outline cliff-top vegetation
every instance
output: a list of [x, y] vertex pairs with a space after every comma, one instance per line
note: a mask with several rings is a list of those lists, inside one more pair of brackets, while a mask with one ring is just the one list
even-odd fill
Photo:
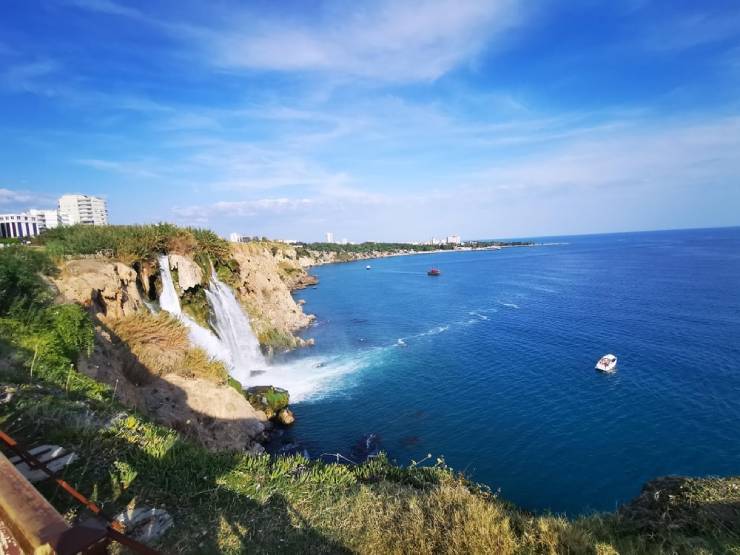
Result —
[[58, 227], [47, 231], [35, 239], [36, 243], [44, 246], [51, 257], [104, 254], [126, 262], [151, 258], [157, 255], [170, 252], [186, 255], [205, 256], [216, 262], [227, 262], [230, 252], [228, 243], [209, 229], [185, 228], [166, 223], [147, 225], [127, 225], [93, 226], [78, 225]]
[[[689, 554], [740, 553], [740, 479], [702, 480], [672, 479], [654, 483], [639, 499], [619, 512], [572, 519], [526, 513], [448, 468], [441, 459], [432, 458], [406, 467], [395, 466], [383, 455], [360, 465], [327, 464], [299, 456], [252, 456], [239, 452], [212, 452], [118, 404], [110, 388], [75, 371], [75, 360], [91, 350], [94, 336], [89, 316], [75, 305], [55, 305], [43, 275], [55, 271], [45, 254], [21, 246], [0, 250], [0, 422], [0, 426], [25, 444], [55, 443], [77, 451], [79, 460], [65, 469], [63, 477], [113, 514], [131, 503], [162, 507], [172, 514], [175, 524], [158, 546], [168, 553], [489, 553]], [[40, 489], [69, 520], [81, 515], [81, 508], [48, 484], [39, 485]], [[161, 331], [162, 341], [179, 341], [177, 332], [166, 321], [144, 323]], [[139, 322], [132, 320], [119, 332], [135, 342], [142, 339]]]

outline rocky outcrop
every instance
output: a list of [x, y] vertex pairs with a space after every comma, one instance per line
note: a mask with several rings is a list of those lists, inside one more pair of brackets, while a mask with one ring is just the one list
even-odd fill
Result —
[[258, 243], [232, 244], [232, 256], [239, 266], [237, 293], [240, 300], [250, 316], [254, 330], [261, 344], [277, 348], [289, 348], [305, 345], [304, 341], [293, 334], [311, 323], [314, 317], [305, 313], [291, 295], [291, 286], [300, 278], [307, 274], [299, 265], [293, 249], [279, 249], [266, 244]]
[[69, 302], [75, 302], [91, 309], [98, 317], [118, 318], [132, 314], [137, 311], [145, 308], [137, 287], [137, 274], [134, 269], [120, 262], [98, 258], [73, 259], [62, 264], [59, 276], [54, 279], [54, 283], [62, 296]]
[[271, 386], [256, 386], [248, 388], [244, 391], [244, 395], [248, 400], [252, 406], [263, 412], [268, 418], [287, 426], [291, 424], [295, 421], [295, 417], [288, 407], [289, 403], [289, 392], [284, 389]]
[[81, 359], [78, 363], [78, 370], [99, 381], [109, 384], [114, 389], [116, 398], [125, 405], [142, 412], [161, 424], [169, 426], [213, 450], [232, 449], [245, 450], [255, 453], [263, 452], [260, 442], [268, 425], [265, 413], [254, 408], [240, 392], [227, 385], [221, 385], [204, 379], [188, 378], [173, 374], [152, 377], [144, 383], [135, 384], [126, 377], [142, 375], [141, 362], [128, 350], [127, 346], [103, 329], [98, 328], [95, 349], [91, 357]]
[[199, 265], [189, 258], [179, 254], [169, 254], [170, 270], [177, 270], [178, 282], [181, 291], [186, 291], [194, 287], [203, 283], [203, 272]]

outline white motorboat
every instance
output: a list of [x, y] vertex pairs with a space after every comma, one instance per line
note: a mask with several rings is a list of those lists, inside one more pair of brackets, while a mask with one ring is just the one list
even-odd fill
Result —
[[612, 372], [616, 369], [617, 361], [617, 357], [612, 354], [607, 354], [600, 358], [594, 368], [603, 372]]
[[371, 266], [370, 265], [366, 265], [366, 270], [370, 270], [371, 268]]

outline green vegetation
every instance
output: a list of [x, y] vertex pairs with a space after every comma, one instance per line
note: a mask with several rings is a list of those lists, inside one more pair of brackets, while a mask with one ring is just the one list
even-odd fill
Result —
[[210, 313], [210, 308], [206, 296], [204, 286], [198, 285], [183, 292], [180, 298], [182, 310], [196, 321], [200, 325], [206, 328], [210, 327], [209, 319]]
[[272, 418], [281, 410], [287, 408], [289, 404], [289, 392], [283, 389], [270, 386], [256, 386], [248, 388], [243, 394], [252, 406], [264, 412], [268, 418]]
[[171, 252], [181, 254], [203, 254], [215, 262], [224, 262], [229, 259], [230, 252], [228, 243], [209, 230], [189, 228], [181, 228], [171, 224], [162, 223], [154, 225], [90, 226], [80, 225], [59, 227], [47, 231], [36, 239], [37, 244], [45, 245], [49, 254], [54, 257], [103, 254], [116, 258], [128, 263], [138, 260], [151, 258], [159, 254]]
[[337, 253], [338, 257], [345, 255], [347, 259], [359, 254], [370, 254], [376, 252], [390, 253], [391, 252], [426, 252], [440, 250], [454, 250], [454, 245], [416, 245], [404, 243], [387, 243], [366, 242], [357, 244], [319, 243], [308, 243], [296, 248], [299, 257], [311, 256], [311, 252], [328, 253]]
[[[249, 456], [240, 452], [210, 452], [172, 431], [118, 405], [110, 388], [75, 371], [74, 362], [93, 347], [93, 328], [86, 314], [75, 305], [54, 305], [43, 276], [54, 270], [45, 253], [18, 247], [0, 251], [0, 398], [0, 427], [27, 446], [53, 442], [74, 450], [80, 458], [64, 470], [63, 478], [113, 514], [132, 503], [166, 508], [174, 517], [175, 525], [161, 540], [160, 547], [168, 553], [456, 553], [687, 554], [740, 553], [740, 478], [695, 480], [665, 479], [651, 484], [641, 497], [616, 514], [596, 515], [573, 520], [548, 515], [536, 516], [520, 510], [448, 468], [442, 460], [429, 456], [406, 467], [395, 466], [384, 455], [357, 466], [332, 465], [302, 457]], [[141, 357], [166, 357], [183, 346], [183, 330], [177, 322], [164, 316], [138, 315], [124, 320], [114, 331], [131, 344]], [[38, 487], [70, 521], [83, 514], [78, 504], [47, 482]]]
[[[0, 370], [16, 379], [31, 380], [37, 375], [43, 375], [46, 381], [63, 388], [68, 392], [78, 391], [77, 373], [72, 370], [72, 365], [81, 353], [90, 354], [94, 344], [94, 329], [86, 312], [77, 305], [53, 305], [54, 296], [45, 278], [57, 271], [52, 262], [44, 252], [22, 247], [10, 247], [0, 250]], [[100, 399], [106, 387], [93, 382], [79, 392], [92, 399]]]
[[283, 331], [273, 327], [267, 327], [269, 328], [259, 330], [257, 333], [257, 337], [260, 345], [266, 346], [277, 351], [282, 351], [291, 349], [297, 346], [297, 338], [287, 331]]
[[[443, 250], [453, 250], [460, 245], [444, 244], [435, 245], [423, 244], [366, 242], [355, 244], [320, 243], [307, 243], [296, 247], [297, 257], [310, 257], [314, 253], [336, 253], [337, 260], [352, 260], [359, 256], [377, 253], [388, 253], [429, 252]], [[535, 244], [530, 241], [469, 241], [463, 246], [477, 249], [496, 246], [502, 247], [521, 246], [529, 246]]]

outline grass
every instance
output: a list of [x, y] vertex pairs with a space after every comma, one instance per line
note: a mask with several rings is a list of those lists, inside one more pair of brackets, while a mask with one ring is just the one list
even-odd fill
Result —
[[190, 346], [187, 330], [182, 323], [167, 313], [152, 314], [140, 312], [120, 319], [108, 321], [108, 325], [115, 335], [127, 344], [131, 352], [142, 365], [137, 365], [143, 374], [128, 377], [139, 383], [146, 382], [148, 373], [155, 375], [175, 374], [187, 377], [198, 377], [222, 384], [227, 383], [228, 373], [225, 367], [221, 362], [210, 359], [202, 349]]
[[186, 255], [203, 255], [216, 262], [227, 261], [230, 255], [230, 251], [228, 243], [209, 230], [190, 228], [181, 228], [172, 224], [163, 223], [152, 225], [85, 226], [86, 225], [62, 226], [46, 231], [34, 240], [39, 244], [44, 245], [51, 256], [57, 258], [66, 256], [102, 254], [116, 258], [127, 263], [151, 258], [164, 253], [174, 253]]
[[[574, 520], [526, 513], [448, 468], [440, 458], [405, 467], [396, 466], [383, 456], [358, 466], [328, 464], [299, 457], [251, 457], [239, 452], [211, 452], [135, 413], [126, 411], [114, 401], [109, 388], [71, 370], [71, 388], [56, 373], [39, 366], [33, 378], [28, 377], [33, 352], [6, 345], [3, 360], [14, 362], [0, 367], [0, 383], [16, 389], [12, 402], [0, 405], [0, 426], [29, 446], [47, 441], [73, 448], [81, 458], [65, 470], [64, 478], [113, 514], [132, 503], [163, 507], [173, 515], [176, 525], [161, 541], [160, 547], [169, 553], [449, 553], [689, 554], [740, 553], [737, 518], [727, 518], [737, 501], [740, 479], [678, 481], [666, 492], [665, 505], [651, 506], [655, 491], [648, 491], [644, 502], [617, 514], [598, 515]], [[80, 515], [80, 508], [67, 496], [45, 483], [40, 489], [69, 520]]]
[[[88, 316], [76, 305], [53, 306], [39, 273], [52, 271], [46, 260], [13, 247], [0, 260], [0, 390], [14, 395], [0, 405], [0, 427], [28, 446], [51, 442], [75, 450], [80, 459], [65, 469], [63, 478], [113, 514], [132, 504], [163, 507], [174, 516], [175, 525], [158, 546], [168, 553], [404, 553], [681, 554], [740, 553], [740, 479], [665, 479], [649, 484], [642, 496], [616, 513], [590, 516], [573, 520], [547, 515], [533, 515], [521, 510], [447, 467], [442, 459], [428, 457], [407, 467], [394, 465], [384, 455], [357, 466], [332, 465], [298, 456], [280, 457], [256, 456], [234, 451], [212, 452], [118, 404], [110, 388], [75, 371], [74, 362], [92, 347], [93, 329]], [[180, 371], [227, 381], [223, 367], [212, 364], [202, 352], [188, 348], [187, 333], [180, 323], [165, 315], [138, 314], [116, 322], [113, 330], [154, 373]], [[84, 515], [70, 497], [44, 482], [38, 488], [70, 521]]]

